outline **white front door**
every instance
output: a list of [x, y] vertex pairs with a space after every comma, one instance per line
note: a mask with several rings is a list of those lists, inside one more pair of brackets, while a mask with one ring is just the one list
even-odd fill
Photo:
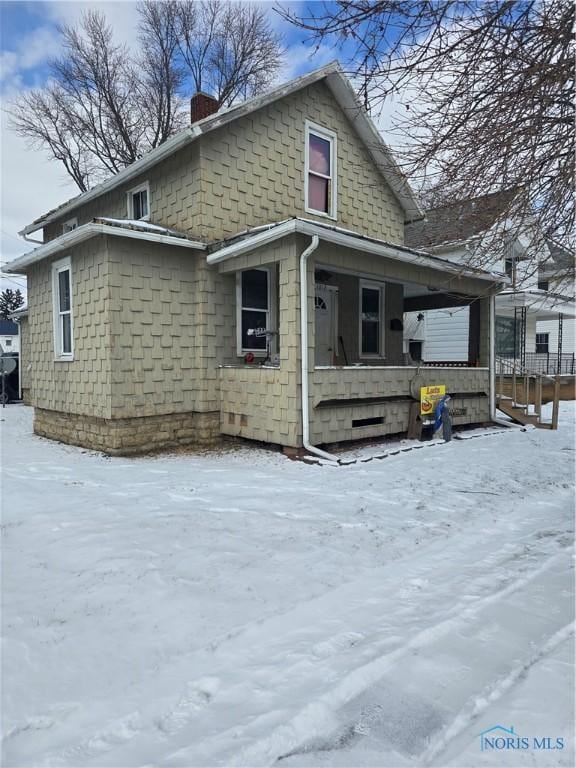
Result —
[[315, 287], [315, 365], [334, 365], [334, 359], [338, 352], [337, 327], [338, 291], [337, 287], [317, 283]]

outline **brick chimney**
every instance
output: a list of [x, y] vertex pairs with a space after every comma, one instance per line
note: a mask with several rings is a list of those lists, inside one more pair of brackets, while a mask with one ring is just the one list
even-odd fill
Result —
[[191, 98], [191, 123], [194, 123], [207, 117], [217, 112], [218, 110], [218, 102], [211, 96], [203, 92], [198, 92]]

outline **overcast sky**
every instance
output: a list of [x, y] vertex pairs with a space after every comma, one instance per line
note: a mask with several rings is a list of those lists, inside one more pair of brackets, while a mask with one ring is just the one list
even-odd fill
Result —
[[[3, 0], [0, 5], [0, 93], [4, 108], [13, 96], [27, 89], [40, 86], [47, 80], [49, 59], [61, 52], [58, 24], [73, 23], [80, 19], [83, 9], [94, 8], [104, 11], [119, 40], [132, 45], [136, 45], [136, 3], [131, 1], [97, 2], [60, 1], [56, 2], [7, 2]], [[1, 263], [4, 264], [34, 247], [17, 236], [18, 231], [37, 217], [78, 193], [77, 188], [57, 162], [51, 161], [44, 151], [31, 148], [10, 129], [6, 115], [3, 111], [0, 116], [1, 124]], [[283, 34], [287, 51], [285, 67], [279, 80], [284, 81], [321, 66], [340, 56], [337, 49], [326, 46], [315, 52], [311, 43], [305, 40], [304, 33], [284, 23], [274, 11], [271, 2], [265, 4], [273, 24]], [[2, 288], [25, 287], [24, 279], [11, 276], [2, 276]]]

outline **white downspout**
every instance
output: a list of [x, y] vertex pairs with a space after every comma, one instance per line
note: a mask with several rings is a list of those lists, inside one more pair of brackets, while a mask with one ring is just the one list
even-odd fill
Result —
[[300, 259], [300, 305], [301, 359], [301, 401], [303, 446], [307, 451], [329, 461], [337, 461], [336, 457], [312, 445], [309, 438], [310, 431], [309, 414], [309, 368], [308, 364], [309, 348], [308, 325], [308, 287], [307, 270], [308, 258], [317, 248], [319, 244], [319, 235], [314, 235], [309, 246], [302, 253]]
[[29, 237], [27, 235], [23, 234], [20, 236], [27, 242], [39, 245], [42, 245], [46, 243], [43, 241], [39, 241]]
[[498, 418], [496, 414], [496, 383], [495, 360], [495, 312], [496, 298], [494, 294], [489, 297], [489, 391], [490, 417], [491, 421], [499, 425], [508, 427], [525, 429], [520, 425]]

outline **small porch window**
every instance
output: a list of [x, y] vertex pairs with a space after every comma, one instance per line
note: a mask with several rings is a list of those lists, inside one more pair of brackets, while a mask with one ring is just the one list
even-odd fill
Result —
[[360, 282], [360, 295], [359, 299], [360, 309], [360, 326], [359, 330], [360, 340], [360, 356], [365, 358], [372, 357], [383, 357], [384, 353], [383, 344], [382, 319], [384, 315], [383, 308], [383, 286], [376, 284]]
[[73, 230], [78, 227], [78, 223], [77, 218], [72, 218], [62, 223], [62, 233], [64, 234]]
[[[273, 285], [275, 272], [274, 268], [259, 268], [242, 271], [237, 276], [237, 353], [240, 357], [249, 351], [257, 355], [266, 355], [267, 349], [267, 332], [273, 332], [275, 328], [275, 315], [273, 309], [274, 300]], [[274, 349], [276, 344], [269, 344]]]
[[549, 353], [549, 333], [536, 333], [536, 353], [547, 354]]
[[129, 191], [127, 197], [127, 207], [128, 219], [149, 221], [149, 183], [147, 182]]
[[66, 258], [54, 263], [52, 267], [54, 338], [55, 358], [62, 360], [73, 360], [73, 331], [72, 308], [71, 263], [70, 259]]
[[307, 212], [328, 216], [332, 218], [336, 218], [336, 133], [306, 121], [306, 144], [305, 159], [306, 163], [305, 176], [305, 208]]

